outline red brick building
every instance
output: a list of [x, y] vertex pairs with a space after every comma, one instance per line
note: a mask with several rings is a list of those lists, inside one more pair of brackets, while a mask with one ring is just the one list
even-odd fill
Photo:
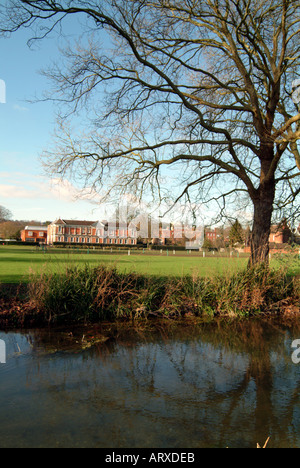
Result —
[[205, 229], [205, 239], [211, 241], [213, 243], [217, 240], [218, 236], [217, 228], [213, 229]]
[[26, 226], [21, 232], [21, 240], [24, 242], [32, 242], [42, 244], [46, 244], [47, 242], [47, 234], [48, 230], [47, 226]]
[[59, 219], [48, 225], [48, 244], [60, 243], [77, 244], [85, 244], [89, 245], [104, 244], [111, 245], [115, 244], [122, 245], [135, 245], [137, 242], [137, 234], [136, 229], [130, 227], [124, 223], [112, 223], [105, 221], [89, 221], [71, 220]]
[[[286, 244], [291, 243], [289, 242], [293, 239], [293, 235], [288, 225], [284, 222], [279, 225], [273, 225], [271, 226], [271, 230], [269, 238], [270, 248], [272, 250], [280, 251], [281, 249], [283, 252], [286, 247]], [[250, 252], [250, 237], [248, 243], [246, 243], [245, 252]]]
[[286, 225], [288, 224], [284, 224], [280, 226], [275, 225], [271, 227], [271, 233], [269, 239], [270, 243], [281, 244], [285, 244], [289, 242], [291, 238], [292, 234], [290, 228]]

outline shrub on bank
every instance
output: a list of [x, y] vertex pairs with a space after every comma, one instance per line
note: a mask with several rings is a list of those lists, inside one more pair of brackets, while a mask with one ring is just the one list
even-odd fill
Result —
[[44, 274], [32, 278], [29, 288], [30, 300], [48, 323], [81, 322], [94, 322], [121, 318], [132, 319], [154, 316], [171, 317], [182, 317], [187, 314], [197, 316], [226, 316], [251, 315], [280, 307], [281, 302], [291, 298], [294, 302], [299, 299], [295, 280], [288, 278], [282, 270], [274, 270], [261, 266], [246, 270], [227, 277], [221, 276], [202, 278], [195, 275], [180, 278], [147, 276], [135, 273], [121, 273], [115, 268], [103, 266], [92, 268], [88, 265], [84, 269], [76, 267], [68, 268], [64, 273]]

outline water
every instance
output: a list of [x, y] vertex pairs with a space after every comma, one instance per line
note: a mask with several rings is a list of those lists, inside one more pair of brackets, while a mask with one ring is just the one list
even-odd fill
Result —
[[[68, 447], [143, 448], [255, 447], [258, 441], [261, 445], [270, 436], [269, 447], [300, 447], [299, 365], [293, 364], [291, 342], [300, 337], [300, 324], [296, 322], [281, 323], [256, 321], [241, 322], [181, 325], [157, 323], [150, 331], [147, 326], [135, 328], [127, 326], [69, 330], [35, 330], [19, 332], [0, 332], [0, 338], [6, 342], [7, 363], [0, 366], [0, 447]], [[102, 340], [103, 335], [111, 338], [106, 341]]]

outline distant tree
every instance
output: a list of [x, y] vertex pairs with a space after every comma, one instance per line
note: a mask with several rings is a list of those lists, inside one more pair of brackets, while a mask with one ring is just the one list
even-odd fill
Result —
[[12, 213], [8, 209], [1, 205], [0, 206], [0, 222], [6, 221], [11, 219], [12, 217]]
[[1, 223], [0, 224], [0, 236], [1, 238], [10, 239], [19, 239], [20, 237], [20, 230], [24, 228], [23, 224], [17, 221], [5, 221]]
[[237, 219], [233, 225], [232, 225], [229, 236], [230, 244], [232, 247], [237, 244], [243, 244], [245, 239], [244, 231], [242, 226]]
[[205, 239], [202, 247], [205, 250], [209, 250], [213, 248], [213, 244], [211, 240], [207, 239]]

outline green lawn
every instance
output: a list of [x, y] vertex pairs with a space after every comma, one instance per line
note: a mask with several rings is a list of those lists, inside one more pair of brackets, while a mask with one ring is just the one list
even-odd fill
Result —
[[[151, 275], [172, 275], [179, 276], [196, 273], [202, 276], [208, 276], [233, 272], [243, 268], [247, 265], [248, 257], [234, 255], [233, 257], [225, 256], [221, 257], [208, 254], [203, 259], [203, 254], [195, 251], [190, 254], [186, 252], [178, 252], [174, 255], [172, 250], [163, 253], [142, 251], [132, 252], [129, 257], [127, 251], [123, 253], [117, 252], [113, 253], [100, 251], [77, 251], [65, 249], [55, 249], [45, 252], [29, 246], [4, 246], [0, 245], [0, 283], [16, 283], [22, 281], [28, 281], [31, 272], [52, 271], [63, 271], [67, 265], [84, 265], [88, 263], [92, 266], [96, 266], [100, 264], [114, 265], [122, 272], [134, 271]], [[292, 273], [300, 274], [300, 262], [297, 258], [293, 263]], [[281, 262], [273, 261], [273, 265], [277, 266]]]

